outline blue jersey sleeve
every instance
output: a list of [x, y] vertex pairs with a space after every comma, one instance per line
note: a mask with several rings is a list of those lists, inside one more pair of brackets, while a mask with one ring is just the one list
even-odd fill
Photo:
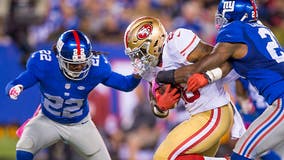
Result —
[[8, 94], [9, 90], [14, 86], [19, 84], [23, 85], [23, 88], [26, 89], [32, 86], [37, 83], [37, 79], [29, 70], [25, 70], [27, 71], [22, 72], [15, 80], [11, 81], [7, 84], [5, 88], [6, 94]]
[[106, 81], [103, 82], [104, 85], [123, 91], [131, 91], [135, 88], [136, 88], [139, 83], [140, 83], [141, 79], [138, 79], [136, 78], [132, 75], [125, 76], [115, 72], [112, 72]]
[[44, 76], [39, 73], [43, 73], [39, 68], [37, 60], [38, 62], [40, 58], [39, 52], [36, 52], [32, 54], [28, 60], [26, 67], [26, 70], [18, 75], [16, 78], [8, 83], [5, 88], [6, 94], [8, 94], [9, 90], [14, 86], [19, 84], [23, 85], [24, 90], [25, 89], [29, 88], [38, 82], [39, 76]]
[[[135, 88], [137, 87], [141, 80], [136, 78], [132, 75], [129, 75], [125, 76], [118, 73], [112, 71], [111, 66], [105, 56], [101, 55], [100, 56], [100, 67], [101, 65], [100, 73], [104, 75], [104, 79], [102, 83], [103, 84], [107, 86], [118, 90], [125, 91], [131, 91]], [[96, 60], [96, 57], [95, 58]]]
[[234, 21], [221, 28], [219, 32], [218, 33], [216, 40], [217, 43], [222, 42], [241, 43], [245, 43], [245, 40], [243, 31], [242, 26], [243, 28], [242, 22], [238, 21]]
[[49, 52], [47, 53], [52, 54], [54, 54], [50, 52], [52, 51], [45, 50], [41, 50], [37, 52], [34, 52], [29, 59], [27, 65], [27, 70], [29, 70], [33, 75], [39, 79], [43, 79], [45, 74], [51, 66], [50, 63], [53, 57], [55, 56], [51, 56], [45, 53]]

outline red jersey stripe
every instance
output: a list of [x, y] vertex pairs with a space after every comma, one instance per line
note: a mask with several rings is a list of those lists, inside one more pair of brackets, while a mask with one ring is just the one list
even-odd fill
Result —
[[195, 35], [191, 42], [179, 53], [182, 54], [184, 56], [185, 53], [184, 52], [192, 45], [195, 40], [197, 36]]

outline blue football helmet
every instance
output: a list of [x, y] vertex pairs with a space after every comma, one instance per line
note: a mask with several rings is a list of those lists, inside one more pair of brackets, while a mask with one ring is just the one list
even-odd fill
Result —
[[61, 34], [56, 44], [56, 48], [58, 53], [57, 57], [59, 62], [60, 69], [62, 70], [64, 75], [68, 78], [72, 80], [79, 80], [84, 79], [87, 75], [89, 71], [92, 64], [92, 56], [93, 56], [91, 43], [87, 36], [83, 33], [77, 30], [69, 30]]
[[256, 5], [255, 0], [221, 0], [218, 6], [218, 7], [215, 20], [217, 30], [218, 29], [219, 29], [224, 25], [233, 21], [253, 22], [258, 20], [257, 6]]

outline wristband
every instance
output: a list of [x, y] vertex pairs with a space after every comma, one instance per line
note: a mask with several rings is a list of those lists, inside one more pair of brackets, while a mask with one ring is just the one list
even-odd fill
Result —
[[205, 76], [208, 80], [209, 83], [213, 83], [213, 82], [222, 78], [222, 72], [221, 68], [218, 67], [218, 68], [213, 69], [205, 72]]
[[156, 82], [161, 83], [171, 84], [175, 85], [175, 83], [174, 74], [175, 70], [169, 70], [167, 71], [161, 71], [157, 74], [156, 81]]
[[153, 112], [157, 117], [162, 118], [164, 118], [168, 116], [169, 114], [169, 110], [163, 111], [161, 111], [155, 104], [153, 108]]

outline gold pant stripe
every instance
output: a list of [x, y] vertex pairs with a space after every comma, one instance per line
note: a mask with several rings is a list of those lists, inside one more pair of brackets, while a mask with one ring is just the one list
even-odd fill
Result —
[[[184, 154], [181, 152], [184, 152], [192, 148], [208, 137], [214, 130], [218, 125], [220, 121], [221, 108], [218, 108], [213, 110], [212, 111], [210, 114], [210, 120], [204, 125], [199, 130], [189, 137], [178, 146], [170, 155], [170, 159], [173, 159], [171, 158], [172, 156], [176, 157], [180, 154]], [[174, 156], [175, 154], [176, 156]]]
[[225, 106], [215, 109], [193, 115], [191, 118], [181, 123], [172, 130], [158, 148], [154, 156], [155, 160], [175, 159], [178, 155], [183, 154], [199, 154], [207, 156], [214, 156], [219, 146], [220, 140], [222, 136], [226, 134], [226, 133], [230, 128], [232, 124], [233, 120], [233, 111], [231, 105], [225, 105]]

